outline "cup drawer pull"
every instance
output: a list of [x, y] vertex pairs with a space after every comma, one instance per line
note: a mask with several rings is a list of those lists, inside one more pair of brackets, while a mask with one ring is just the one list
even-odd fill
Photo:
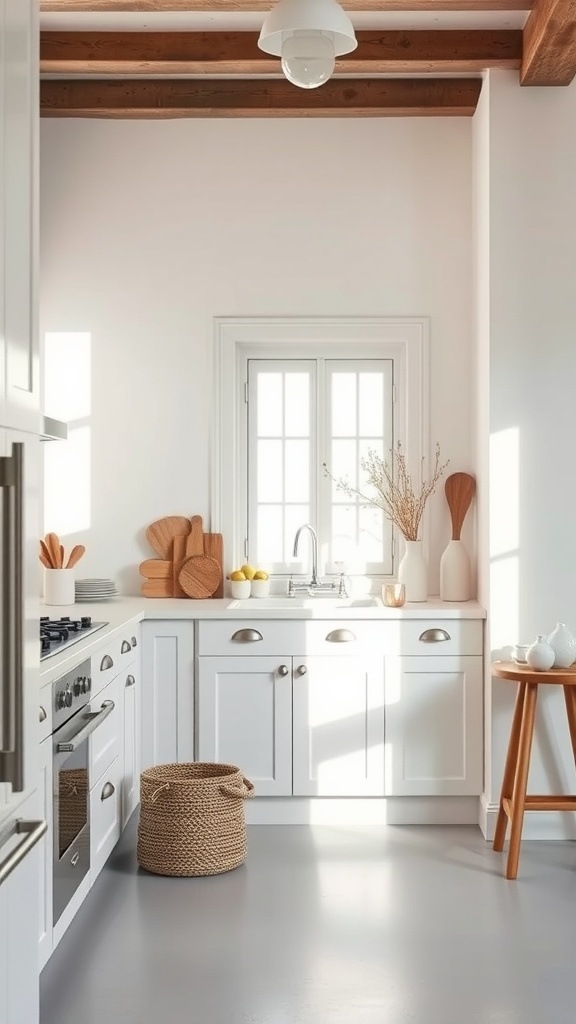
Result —
[[113, 667], [113, 659], [107, 653], [102, 659], [100, 666], [100, 670], [103, 671]]
[[39, 721], [40, 723], [46, 720], [47, 716], [47, 713], [44, 707], [40, 705], [39, 710]]
[[440, 628], [430, 628], [423, 631], [420, 636], [419, 640], [426, 643], [435, 643], [449, 641], [451, 638], [450, 634], [445, 630]]
[[115, 793], [115, 789], [114, 785], [110, 782], [106, 782], [102, 790], [101, 795], [101, 802], [111, 797]]
[[122, 654], [126, 653], [131, 652], [132, 648], [130, 642], [127, 640], [123, 640], [121, 646], [121, 652]]
[[354, 633], [348, 629], [344, 628], [339, 628], [329, 632], [326, 637], [326, 641], [339, 643], [355, 641], [356, 637]]
[[242, 643], [247, 643], [261, 641], [263, 640], [263, 636], [258, 630], [251, 628], [246, 628], [235, 631], [231, 638], [232, 641]]
[[134, 675], [130, 674], [126, 676], [126, 687], [134, 686], [136, 681]]
[[131, 641], [131, 647], [134, 648], [137, 646], [137, 638], [134, 636], [132, 636]]

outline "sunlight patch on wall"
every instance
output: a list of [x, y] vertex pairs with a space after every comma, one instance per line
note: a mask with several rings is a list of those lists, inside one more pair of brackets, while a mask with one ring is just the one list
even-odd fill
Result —
[[44, 529], [56, 532], [61, 537], [89, 529], [91, 520], [91, 335], [87, 332], [48, 332], [45, 337], [44, 380], [44, 407], [46, 414], [68, 423], [68, 441], [52, 442], [44, 444]]
[[491, 646], [495, 649], [521, 641], [519, 634], [519, 562], [520, 530], [519, 499], [520, 489], [519, 468], [520, 462], [519, 439], [519, 429], [515, 427], [492, 434], [490, 441], [490, 602], [491, 612]]

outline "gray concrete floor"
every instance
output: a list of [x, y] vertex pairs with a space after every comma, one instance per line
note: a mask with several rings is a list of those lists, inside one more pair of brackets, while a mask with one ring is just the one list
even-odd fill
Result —
[[43, 972], [41, 984], [41, 1024], [573, 1024], [576, 1019], [576, 843], [524, 842], [517, 882], [502, 879], [503, 857], [493, 853], [476, 828], [430, 827], [344, 828], [312, 827], [251, 827], [248, 863], [227, 875], [194, 879], [166, 879], [138, 871], [135, 860], [135, 823], [131, 823], [104, 871]]

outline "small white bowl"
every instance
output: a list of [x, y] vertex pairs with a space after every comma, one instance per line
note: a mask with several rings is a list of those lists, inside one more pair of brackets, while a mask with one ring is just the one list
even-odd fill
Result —
[[270, 579], [263, 580], [257, 579], [253, 579], [251, 582], [251, 596], [254, 598], [264, 598], [269, 596], [270, 592]]
[[512, 652], [512, 656], [515, 661], [521, 664], [527, 664], [527, 652], [530, 645], [514, 645]]
[[251, 581], [247, 580], [230, 580], [230, 590], [232, 598], [237, 599], [242, 599], [249, 598], [251, 593]]

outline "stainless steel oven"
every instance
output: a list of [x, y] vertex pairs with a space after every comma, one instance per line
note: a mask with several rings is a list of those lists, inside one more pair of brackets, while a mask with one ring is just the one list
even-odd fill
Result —
[[90, 749], [89, 738], [114, 709], [114, 701], [107, 701], [94, 711], [89, 702], [91, 689], [90, 660], [86, 660], [75, 669], [54, 682], [52, 689], [54, 725], [53, 736], [53, 827], [54, 839], [53, 862], [53, 924], [57, 922], [90, 868]]

